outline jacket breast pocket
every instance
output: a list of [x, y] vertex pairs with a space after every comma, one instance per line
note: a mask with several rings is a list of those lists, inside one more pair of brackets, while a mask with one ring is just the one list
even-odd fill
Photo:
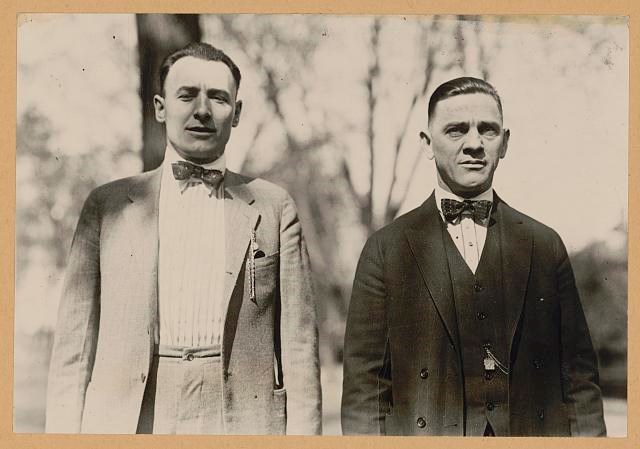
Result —
[[257, 305], [266, 307], [273, 302], [274, 295], [278, 285], [280, 259], [279, 256], [279, 252], [271, 255], [255, 259], [255, 297]]
[[269, 267], [273, 265], [279, 265], [279, 252], [274, 253], [268, 256], [254, 258], [256, 271]]

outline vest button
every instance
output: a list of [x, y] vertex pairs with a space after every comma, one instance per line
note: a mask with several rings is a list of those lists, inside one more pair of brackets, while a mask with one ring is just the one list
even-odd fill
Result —
[[419, 417], [416, 422], [417, 422], [417, 426], [420, 428], [424, 428], [426, 425], [426, 421], [423, 417]]
[[484, 376], [486, 380], [490, 380], [493, 379], [494, 373], [490, 371], [485, 371], [485, 372]]
[[494, 403], [491, 402], [487, 402], [486, 405], [487, 410], [491, 411], [494, 410], [495, 406]]
[[538, 409], [537, 411], [537, 415], [540, 420], [544, 420], [544, 409]]
[[487, 317], [486, 313], [482, 312], [478, 312], [480, 313], [477, 313], [477, 317], [479, 320], [483, 320], [487, 318]]
[[538, 359], [534, 359], [533, 362], [534, 367], [537, 369], [541, 369], [543, 367], [543, 363], [542, 360]]
[[193, 361], [194, 357], [195, 356], [191, 353], [190, 353], [186, 355], [186, 360], [191, 361]]
[[428, 369], [424, 368], [420, 370], [420, 377], [423, 379], [427, 379], [429, 375]]
[[484, 286], [479, 282], [477, 280], [474, 284], [474, 288], [475, 292], [482, 292], [484, 290]]

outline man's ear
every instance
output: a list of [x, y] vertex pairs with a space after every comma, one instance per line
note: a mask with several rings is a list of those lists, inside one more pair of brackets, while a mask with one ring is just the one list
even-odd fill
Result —
[[501, 159], [505, 157], [507, 151], [509, 139], [510, 137], [510, 130], [505, 128], [503, 132], [503, 140], [502, 145], [499, 156]]
[[153, 98], [154, 107], [155, 111], [155, 117], [157, 122], [161, 123], [165, 122], [166, 117], [165, 100], [164, 98], [156, 94]]
[[431, 139], [427, 132], [420, 132], [420, 139], [421, 147], [425, 153], [428, 159], [431, 160], [435, 157], [434, 156], [433, 150], [431, 146]]
[[242, 100], [238, 100], [235, 105], [235, 109], [234, 116], [232, 122], [232, 127], [236, 127], [238, 125], [242, 108]]

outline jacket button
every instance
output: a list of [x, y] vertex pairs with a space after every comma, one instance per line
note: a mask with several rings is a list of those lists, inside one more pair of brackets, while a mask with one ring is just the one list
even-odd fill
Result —
[[481, 292], [485, 289], [484, 288], [480, 282], [476, 281], [474, 285], [474, 288], [475, 292]]
[[491, 411], [494, 410], [495, 406], [494, 403], [491, 402], [487, 402], [486, 405], [487, 410]]
[[426, 421], [423, 417], [419, 417], [417, 420], [417, 424], [419, 428], [424, 428], [426, 425]]
[[480, 313], [477, 313], [477, 317], [479, 320], [483, 320], [487, 318], [487, 317], [486, 313], [482, 312], [478, 312]]
[[494, 376], [492, 371], [485, 371], [485, 372], [484, 376], [486, 380], [490, 380], [493, 379], [493, 375]]
[[420, 377], [423, 379], [427, 379], [429, 375], [428, 369], [424, 368], [420, 370]]
[[537, 411], [537, 415], [540, 420], [544, 420], [544, 409], [538, 409]]
[[533, 362], [534, 367], [537, 369], [541, 369], [543, 365], [543, 364], [542, 360], [538, 359], [534, 359]]

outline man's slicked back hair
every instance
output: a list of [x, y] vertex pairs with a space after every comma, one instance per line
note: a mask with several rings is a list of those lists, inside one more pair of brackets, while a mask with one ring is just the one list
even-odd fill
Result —
[[241, 74], [239, 69], [230, 57], [223, 51], [209, 44], [201, 42], [194, 42], [172, 53], [166, 57], [160, 67], [159, 74], [159, 88], [164, 96], [164, 86], [166, 78], [172, 65], [180, 59], [189, 56], [208, 61], [219, 61], [225, 64], [230, 70], [235, 81], [237, 91], [240, 86]]
[[442, 84], [435, 89], [430, 98], [428, 106], [428, 122], [432, 120], [437, 103], [445, 99], [458, 95], [480, 93], [490, 95], [496, 101], [501, 119], [503, 115], [501, 100], [495, 88], [490, 84], [482, 79], [471, 77], [462, 77], [450, 80]]

